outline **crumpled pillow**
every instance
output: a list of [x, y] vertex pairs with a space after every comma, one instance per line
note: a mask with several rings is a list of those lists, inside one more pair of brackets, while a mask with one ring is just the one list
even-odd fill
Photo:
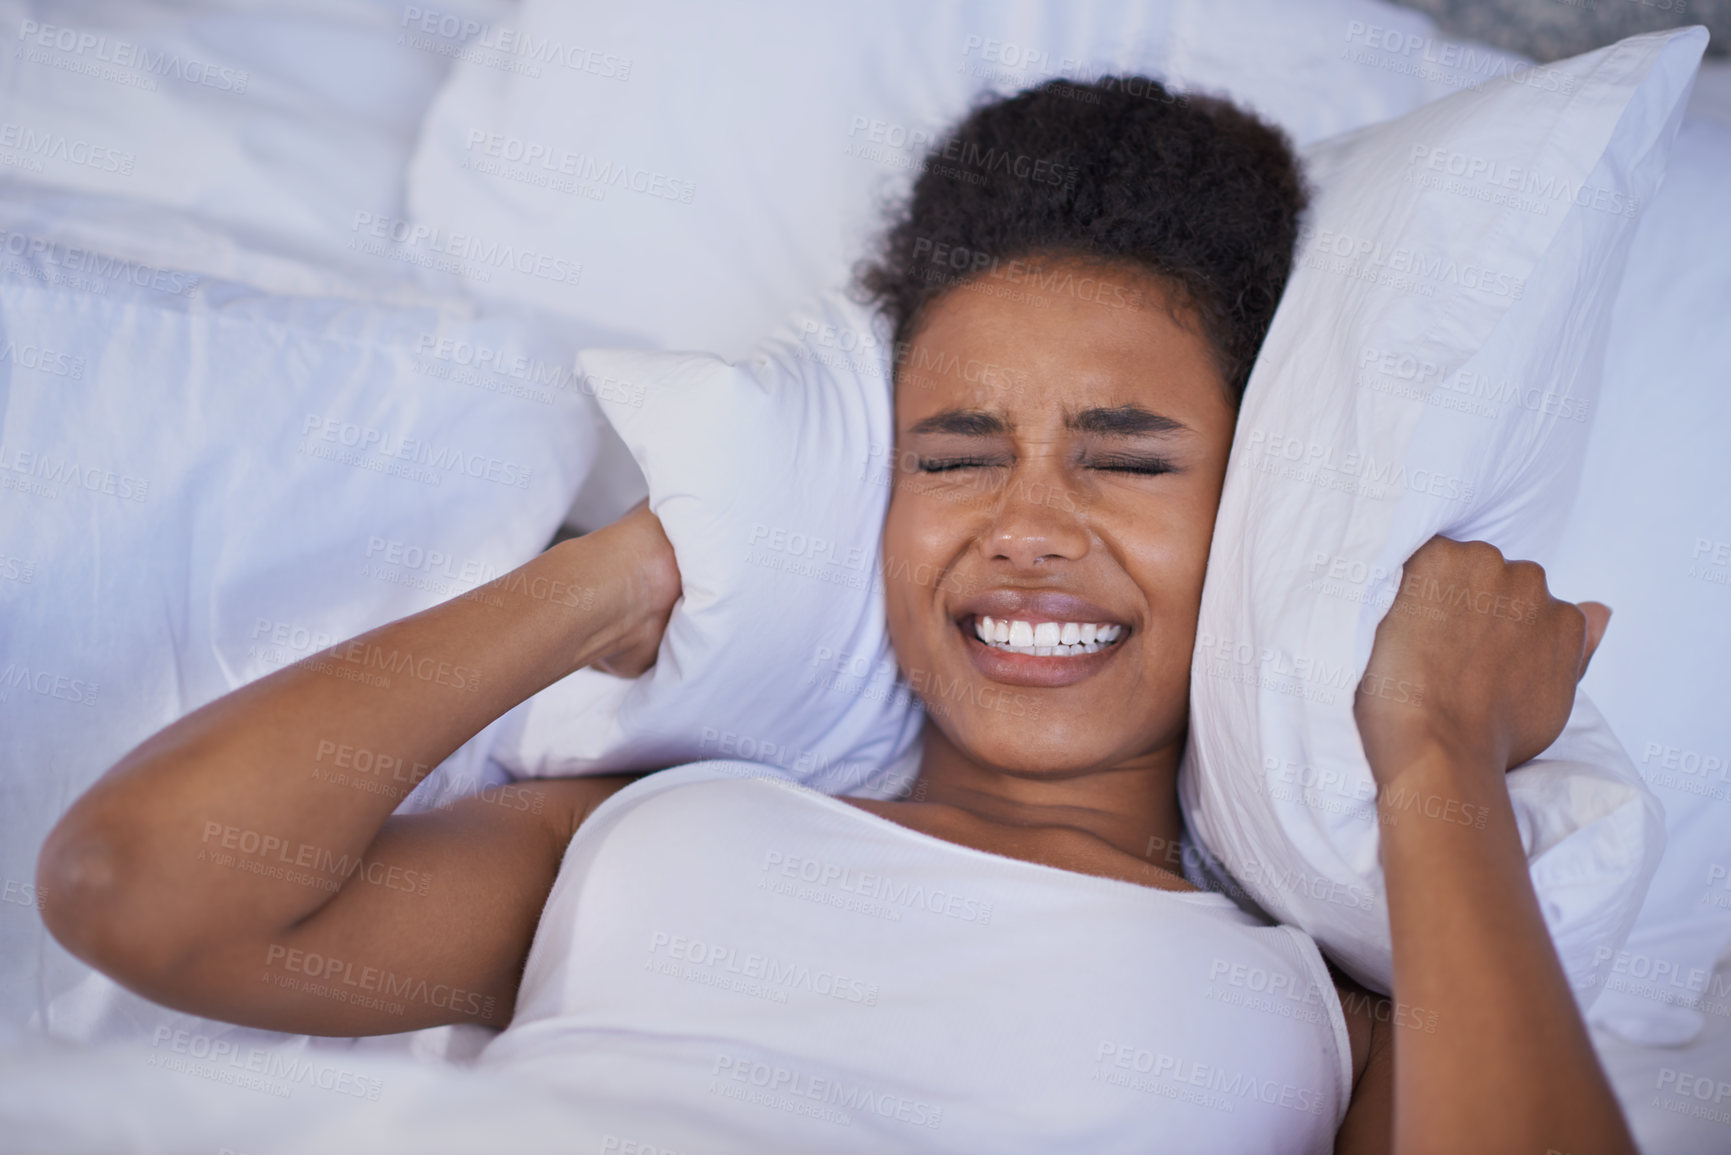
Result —
[[[1308, 932], [1358, 981], [1389, 991], [1393, 965], [1379, 859], [1376, 791], [1352, 713], [1377, 626], [1399, 587], [1403, 562], [1432, 535], [1487, 540], [1510, 557], [1547, 561], [1570, 508], [1598, 390], [1607, 324], [1638, 215], [1654, 196], [1707, 35], [1697, 28], [1631, 38], [1587, 55], [1511, 75], [1306, 150], [1316, 192], [1293, 274], [1251, 378], [1239, 420], [1207, 571], [1193, 665], [1190, 740], [1179, 789], [1189, 828], [1257, 907]], [[1664, 846], [1663, 814], [1630, 759], [1583, 694], [1561, 738], [1507, 778], [1542, 912], [1581, 1002], [1589, 1005], [1606, 977], [1593, 963], [1627, 934]], [[1398, 814], [1471, 825], [1477, 817], [1442, 799], [1410, 799]], [[1439, 612], [1521, 613], [1457, 590], [1427, 593]], [[1377, 686], [1375, 692], [1414, 694], [1420, 687]]]
[[647, 478], [651, 504], [676, 552], [684, 586], [653, 668], [633, 681], [585, 668], [544, 690], [508, 717], [492, 755], [512, 773], [551, 776], [647, 769], [704, 759], [735, 758], [777, 766], [803, 783], [828, 792], [887, 797], [906, 787], [916, 770], [922, 709], [898, 674], [887, 634], [880, 574], [880, 537], [889, 494], [892, 425], [888, 336], [872, 311], [832, 292], [797, 314], [737, 365], [707, 354], [586, 349], [579, 360], [602, 409]]

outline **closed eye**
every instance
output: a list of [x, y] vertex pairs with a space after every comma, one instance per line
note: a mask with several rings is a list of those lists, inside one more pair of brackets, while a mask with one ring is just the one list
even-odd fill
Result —
[[1128, 457], [1107, 456], [1092, 458], [1085, 462], [1086, 467], [1097, 470], [1145, 475], [1157, 475], [1176, 471], [1177, 467], [1171, 462], [1165, 459], [1156, 457]]
[[998, 460], [982, 458], [922, 459], [917, 462], [918, 471], [925, 473], [940, 473], [969, 468], [987, 468], [1004, 464]]
[[[1119, 472], [1150, 476], [1174, 472], [1178, 468], [1166, 459], [1155, 457], [1096, 457], [1083, 463], [1085, 467], [1108, 472]], [[964, 469], [998, 467], [1007, 463], [996, 459], [980, 458], [921, 459], [917, 461], [918, 471], [925, 473], [941, 473]]]

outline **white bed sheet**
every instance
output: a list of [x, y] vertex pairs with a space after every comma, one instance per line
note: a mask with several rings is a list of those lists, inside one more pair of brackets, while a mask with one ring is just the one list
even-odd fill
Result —
[[[100, 194], [178, 210], [237, 239], [238, 244], [200, 249], [133, 230], [129, 238], [140, 259], [234, 280], [290, 273], [273, 256], [309, 261], [323, 290], [340, 274], [376, 293], [394, 282], [424, 279], [424, 270], [402, 261], [382, 260], [357, 247], [356, 213], [401, 218], [407, 165], [427, 106], [448, 78], [453, 59], [402, 37], [408, 5], [386, 0], [0, 0], [0, 90], [7, 94], [0, 118], [0, 183]], [[497, 19], [514, 7], [513, 0], [440, 0], [443, 13], [479, 21]], [[302, 288], [291, 280], [258, 282], [290, 293]]]
[[[1597, 1050], [1622, 1104], [1640, 1150], [1648, 1155], [1722, 1155], [1731, 1150], [1731, 1012], [1707, 1016], [1705, 1028], [1686, 1045], [1678, 1047], [1648, 1047], [1631, 1043], [1608, 1032], [1595, 1029], [1593, 1036]], [[1731, 954], [1721, 960], [1710, 981], [1710, 989], [1722, 992], [1720, 999], [1731, 1011]]]

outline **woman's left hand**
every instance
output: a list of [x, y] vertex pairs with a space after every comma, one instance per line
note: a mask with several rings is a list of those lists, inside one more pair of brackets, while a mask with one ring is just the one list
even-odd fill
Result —
[[1556, 740], [1571, 713], [1576, 686], [1605, 631], [1610, 609], [1597, 602], [1569, 603], [1550, 596], [1542, 567], [1530, 561], [1508, 561], [1490, 544], [1433, 537], [1407, 561], [1397, 598], [1377, 630], [1369, 665], [1358, 691], [1354, 714], [1373, 773], [1382, 787], [1427, 749], [1448, 751], [1475, 765], [1493, 765], [1504, 771], [1535, 757]]
[[1509, 562], [1489, 544], [1432, 538], [1408, 560], [1396, 600], [1380, 624], [1355, 704], [1356, 720], [1378, 789], [1379, 850], [1392, 946], [1394, 1011], [1373, 1029], [1393, 1046], [1375, 1047], [1336, 1145], [1339, 1152], [1567, 1151], [1632, 1155], [1636, 1149], [1612, 1088], [1600, 1065], [1540, 907], [1504, 774], [1554, 743], [1572, 712], [1576, 685], [1603, 634], [1610, 610], [1597, 602], [1574, 604], [1551, 597], [1541, 567], [1529, 561]]

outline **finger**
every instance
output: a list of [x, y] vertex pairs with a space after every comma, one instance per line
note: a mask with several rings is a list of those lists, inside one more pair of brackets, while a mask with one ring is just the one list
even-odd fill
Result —
[[1602, 603], [1587, 601], [1576, 604], [1586, 618], [1586, 629], [1583, 645], [1583, 651], [1577, 680], [1586, 673], [1588, 666], [1606, 631], [1612, 612], [1610, 608]]

